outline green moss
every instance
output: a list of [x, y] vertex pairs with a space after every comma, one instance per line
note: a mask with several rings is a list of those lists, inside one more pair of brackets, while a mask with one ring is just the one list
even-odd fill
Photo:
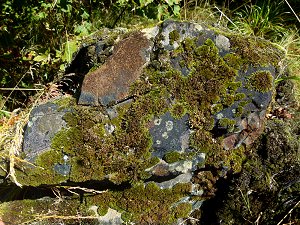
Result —
[[247, 97], [246, 96], [244, 93], [237, 93], [235, 96], [235, 101], [238, 101], [243, 99]]
[[233, 120], [227, 118], [223, 118], [219, 120], [219, 123], [218, 121], [219, 126], [226, 128], [228, 131], [229, 132], [233, 132], [234, 128], [234, 125], [237, 123], [235, 122], [237, 121]]
[[243, 60], [242, 62], [241, 57], [236, 54], [232, 53], [228, 53], [230, 54], [226, 54], [223, 58], [226, 63], [231, 67], [232, 67], [237, 70], [239, 70], [240, 69], [242, 64], [243, 64]]
[[186, 217], [190, 214], [192, 209], [190, 204], [182, 203], [176, 204], [180, 199], [191, 192], [191, 183], [181, 183], [176, 185], [170, 189], [161, 189], [153, 182], [147, 183], [149, 184], [137, 183], [130, 188], [122, 191], [110, 191], [99, 195], [86, 197], [86, 202], [87, 206], [95, 205], [104, 210], [108, 207], [115, 209], [122, 213], [122, 218], [127, 222], [133, 222], [139, 224], [149, 223], [162, 224], [173, 224], [177, 219]]
[[171, 151], [173, 152], [169, 152], [165, 154], [164, 159], [167, 163], [173, 163], [178, 161], [182, 159], [182, 157], [180, 153], [176, 151]]
[[72, 97], [62, 97], [58, 99], [53, 102], [53, 103], [58, 105], [59, 106], [59, 110], [68, 109], [73, 106], [76, 105], [76, 99]]
[[255, 90], [261, 92], [267, 92], [271, 90], [273, 86], [273, 78], [272, 74], [268, 71], [259, 71], [250, 75], [249, 79], [248, 80], [250, 86]]
[[55, 165], [64, 163], [63, 156], [62, 152], [54, 150], [48, 150], [37, 157], [34, 165], [32, 164], [21, 161], [17, 163], [16, 167], [21, 169], [16, 169], [16, 176], [19, 182], [24, 185], [29, 186], [38, 186], [42, 184], [48, 184], [46, 185], [57, 184], [62, 183], [69, 178], [58, 173], [54, 169]]
[[242, 106], [238, 106], [235, 110], [235, 114], [234, 115], [235, 117], [239, 117], [242, 116], [242, 115], [244, 111], [244, 110]]
[[242, 86], [242, 82], [238, 81], [240, 82], [230, 82], [228, 83], [228, 87], [229, 91], [232, 91], [230, 92], [235, 93], [236, 92], [238, 88]]
[[225, 95], [223, 99], [222, 100], [223, 105], [227, 107], [229, 107], [233, 105], [235, 101], [235, 96], [233, 95]]
[[214, 114], [215, 114], [223, 110], [223, 105], [221, 104], [213, 104], [211, 109], [211, 113]]
[[279, 62], [283, 59], [284, 52], [273, 45], [267, 41], [262, 39], [258, 39], [254, 37], [248, 37], [236, 35], [229, 35], [230, 41], [232, 48], [237, 52], [234, 52], [240, 56], [244, 66], [252, 65], [257, 66], [267, 66], [272, 65], [277, 67]]
[[178, 119], [182, 118], [187, 112], [187, 109], [185, 105], [181, 103], [175, 103], [170, 110], [170, 112], [173, 118]]
[[225, 159], [224, 164], [226, 166], [229, 168], [231, 168], [234, 173], [238, 173], [241, 172], [243, 165], [244, 161], [245, 163], [246, 157], [245, 151], [246, 149], [242, 146], [237, 148], [236, 148], [228, 152], [228, 155], [225, 157], [223, 158]]
[[[299, 130], [299, 118], [289, 120], [269, 120], [266, 124], [267, 129], [261, 136], [259, 141], [249, 148], [251, 154], [247, 156], [247, 160], [243, 162], [243, 167], [230, 186], [228, 195], [223, 200], [224, 204], [217, 213], [218, 220], [222, 220], [225, 224], [229, 223], [240, 224], [244, 223], [245, 219], [249, 221], [255, 221], [259, 216], [261, 224], [267, 224], [280, 223], [283, 216], [289, 214], [290, 218], [286, 221], [297, 221], [299, 211], [292, 214], [290, 210], [296, 203], [289, 204], [290, 199], [297, 199], [299, 191], [299, 182], [295, 182], [295, 177], [299, 177], [300, 172], [299, 161], [299, 135], [296, 134]], [[238, 151], [230, 157], [233, 161], [238, 162], [241, 155], [243, 155], [242, 151]], [[239, 171], [239, 164], [235, 170]], [[297, 130], [293, 130], [296, 126]]]
[[193, 38], [195, 39], [190, 38], [186, 38], [183, 42], [183, 48], [186, 53], [192, 53], [193, 51], [196, 47], [195, 40], [197, 39]]
[[[37, 222], [43, 224], [55, 224], [65, 222], [66, 218], [69, 218], [68, 224], [75, 224], [77, 220], [76, 218], [78, 215], [78, 209], [80, 205], [80, 201], [77, 199], [68, 199], [68, 201], [61, 201], [57, 205], [56, 199], [44, 198], [37, 200], [23, 200], [8, 202], [0, 204], [0, 217], [2, 221], [6, 224], [24, 224]], [[90, 211], [89, 213], [87, 209], [83, 209], [79, 212], [81, 216], [92, 216]], [[93, 222], [90, 219], [89, 222]], [[81, 221], [84, 222], [83, 218]], [[68, 217], [73, 217], [73, 219]]]
[[173, 31], [169, 33], [169, 39], [170, 45], [173, 45], [175, 41], [178, 41], [180, 37], [180, 36], [177, 30], [173, 30]]
[[192, 190], [192, 184], [190, 183], [177, 183], [177, 184], [173, 186], [172, 191], [173, 193], [178, 194], [189, 194]]
[[192, 205], [189, 203], [181, 203], [177, 205], [173, 208], [174, 217], [178, 219], [179, 218], [187, 218], [190, 214], [192, 210]]
[[238, 106], [244, 107], [248, 104], [249, 104], [250, 101], [242, 101], [240, 102], [239, 102]]

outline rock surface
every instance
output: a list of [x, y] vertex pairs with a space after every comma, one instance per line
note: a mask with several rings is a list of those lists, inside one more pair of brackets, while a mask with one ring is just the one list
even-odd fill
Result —
[[[81, 197], [85, 203], [81, 211], [87, 216], [93, 216], [92, 212], [88, 212], [88, 207], [94, 207], [104, 221], [114, 212], [115, 218], [110, 224], [119, 224], [123, 221], [139, 224], [171, 224], [182, 223], [184, 218], [196, 214], [205, 198], [214, 195], [216, 181], [230, 173], [239, 172], [246, 148], [254, 142], [263, 131], [266, 113], [271, 102], [277, 66], [282, 53], [266, 41], [240, 37], [236, 35], [222, 32], [195, 23], [166, 21], [156, 27], [126, 34], [125, 36], [120, 35], [112, 53], [99, 68], [85, 75], [78, 104], [70, 98], [63, 98], [54, 102], [40, 105], [33, 111], [26, 129], [23, 150], [25, 160], [31, 161], [35, 166], [21, 162], [15, 176], [21, 184], [31, 186], [49, 185], [81, 187]], [[5, 222], [11, 215], [0, 211], [0, 215]], [[66, 206], [65, 211], [71, 210], [71, 206]], [[34, 208], [35, 213], [39, 212], [39, 208]]]

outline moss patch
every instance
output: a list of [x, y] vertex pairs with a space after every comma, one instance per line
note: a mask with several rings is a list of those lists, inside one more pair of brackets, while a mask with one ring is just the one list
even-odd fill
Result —
[[191, 184], [177, 184], [171, 189], [160, 189], [155, 183], [151, 182], [145, 185], [141, 183], [135, 185], [131, 188], [123, 191], [117, 192], [119, 191], [105, 193], [92, 197], [86, 197], [87, 203], [89, 205], [95, 205], [99, 206], [99, 210], [105, 212], [109, 206], [110, 207], [122, 212], [122, 219], [126, 222], [136, 222], [139, 224], [146, 224], [150, 223], [161, 224], [173, 224], [177, 219], [188, 217], [191, 211], [191, 204], [187, 203], [182, 203], [172, 206], [183, 197], [190, 193], [191, 189]]
[[164, 159], [167, 163], [173, 163], [178, 161], [182, 159], [182, 157], [180, 153], [178, 152], [175, 151], [171, 152], [167, 152], [169, 153], [165, 154]]
[[173, 118], [177, 119], [181, 119], [187, 112], [186, 106], [182, 103], [175, 103], [170, 110], [170, 112]]
[[180, 36], [177, 30], [173, 30], [173, 31], [169, 33], [169, 42], [172, 46], [174, 43], [174, 42], [179, 40]]
[[248, 65], [261, 66], [267, 66], [272, 65], [277, 67], [281, 59], [283, 59], [284, 52], [276, 47], [270, 42], [262, 39], [258, 39], [255, 37], [248, 37], [236, 35], [229, 35], [230, 42], [232, 47], [239, 56], [244, 67]]
[[61, 174], [57, 173], [54, 169], [55, 165], [64, 163], [63, 159], [63, 155], [61, 151], [54, 150], [50, 150], [45, 152], [37, 157], [34, 165], [24, 161], [19, 161], [16, 165], [16, 176], [19, 182], [24, 185], [37, 186], [41, 184], [48, 184], [48, 185], [61, 183], [67, 180], [67, 177]]
[[[58, 224], [56, 223], [73, 224], [78, 223], [80, 220], [83, 221], [85, 220], [81, 219], [78, 218], [78, 209], [81, 203], [76, 199], [69, 199], [66, 201], [60, 201], [58, 204], [55, 200], [48, 198], [44, 198], [39, 200], [24, 200], [2, 203], [0, 206], [0, 216], [3, 222], [9, 224], [26, 224], [40, 221], [41, 224]], [[80, 216], [94, 216], [86, 210], [80, 210]], [[92, 222], [92, 220], [90, 219], [85, 221]]]
[[259, 71], [250, 75], [248, 82], [251, 87], [252, 88], [257, 91], [262, 92], [267, 92], [271, 90], [273, 86], [273, 78], [272, 74], [268, 71]]

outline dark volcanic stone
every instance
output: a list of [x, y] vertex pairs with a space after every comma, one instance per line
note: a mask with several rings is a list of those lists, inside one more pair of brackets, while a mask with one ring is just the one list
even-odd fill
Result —
[[38, 106], [32, 110], [28, 123], [26, 127], [24, 135], [23, 150], [26, 155], [25, 159], [30, 161], [34, 160], [36, 156], [37, 156], [43, 152], [50, 149], [51, 140], [59, 130], [66, 126], [66, 122], [63, 119], [63, 117], [68, 110], [59, 110], [59, 106], [53, 103], [47, 103]]
[[155, 156], [161, 157], [168, 152], [173, 151], [183, 152], [188, 149], [189, 145], [190, 130], [188, 126], [188, 114], [184, 115], [181, 119], [174, 119], [169, 112], [168, 112], [158, 118], [155, 118], [150, 124], [150, 133], [152, 137], [153, 141], [153, 147], [155, 151], [151, 154]]

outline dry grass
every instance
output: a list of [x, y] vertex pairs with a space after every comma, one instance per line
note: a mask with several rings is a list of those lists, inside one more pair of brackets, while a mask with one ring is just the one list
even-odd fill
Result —
[[[9, 116], [7, 117], [3, 117], [0, 122], [0, 156], [4, 162], [8, 162], [8, 171], [3, 167], [6, 165], [0, 165], [2, 170], [7, 173], [6, 177], [11, 179], [17, 186], [22, 187], [22, 184], [19, 183], [15, 175], [15, 165], [16, 161], [20, 161], [24, 162], [24, 160], [19, 157], [22, 149], [23, 137], [23, 129], [27, 123], [29, 119], [30, 111], [35, 107], [45, 94], [45, 90], [42, 90], [34, 97], [35, 101], [27, 108], [23, 110], [17, 109], [12, 112], [8, 112]], [[32, 163], [26, 162], [30, 164]]]

